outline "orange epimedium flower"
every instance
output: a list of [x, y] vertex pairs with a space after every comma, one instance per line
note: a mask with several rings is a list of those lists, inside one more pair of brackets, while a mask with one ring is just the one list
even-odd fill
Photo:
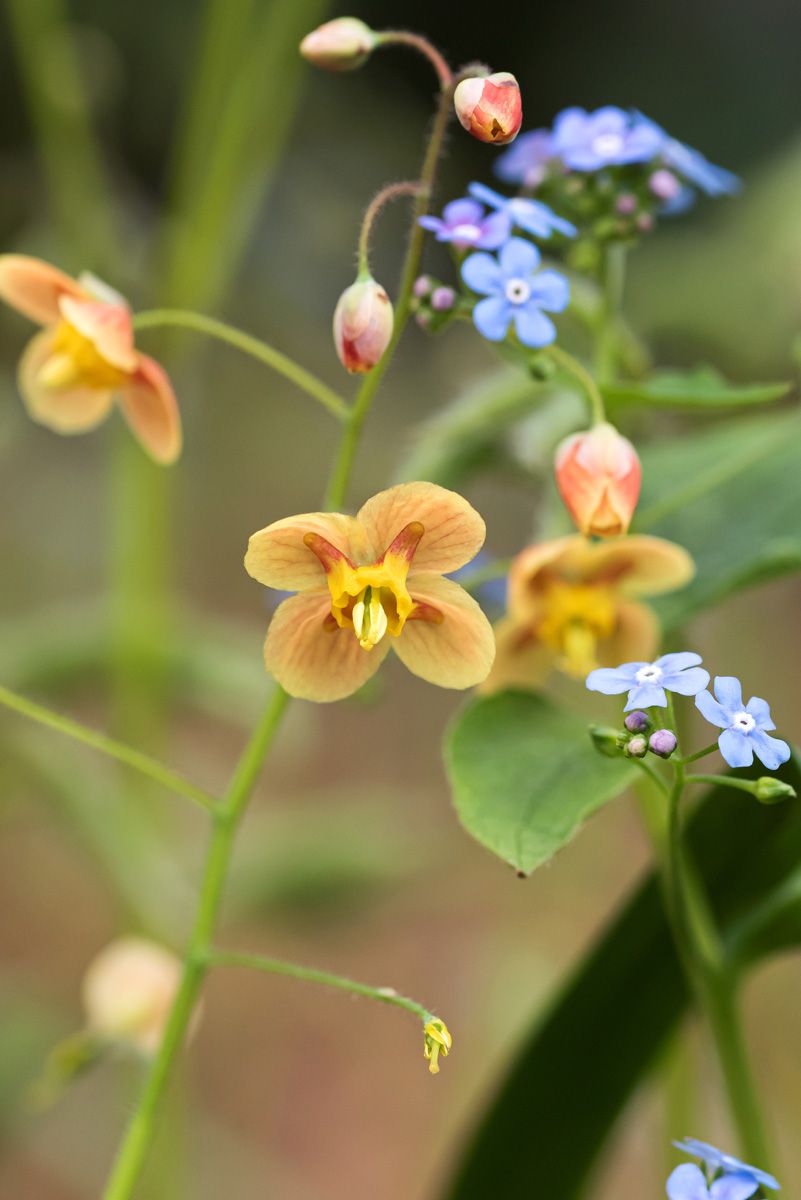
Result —
[[555, 469], [557, 485], [561, 496], [579, 530], [584, 534], [605, 537], [621, 535], [628, 530], [639, 496], [641, 480], [641, 466], [633, 445], [610, 424], [604, 422], [587, 431], [567, 437], [556, 450]]
[[487, 678], [495, 653], [492, 629], [477, 603], [455, 582], [442, 576], [471, 561], [484, 542], [485, 525], [478, 513], [460, 495], [430, 483], [409, 483], [386, 490], [369, 500], [354, 518], [342, 514], [312, 513], [277, 521], [251, 537], [245, 561], [246, 570], [261, 583], [274, 588], [298, 592], [278, 607], [265, 640], [265, 661], [267, 668], [291, 695], [318, 701], [332, 701], [352, 694], [371, 677], [392, 647], [411, 672], [440, 686], [464, 690]]
[[659, 627], [654, 613], [639, 598], [674, 590], [688, 583], [695, 571], [690, 555], [679, 546], [657, 537], [629, 536], [603, 542], [591, 542], [577, 534], [527, 547], [514, 561], [509, 578], [508, 615], [496, 626], [497, 658], [486, 686], [493, 691], [508, 686], [536, 687], [543, 683], [554, 668], [580, 679], [597, 666], [632, 660], [651, 660], [659, 642]]
[[131, 429], [150, 456], [164, 464], [174, 462], [181, 450], [181, 425], [176, 399], [167, 375], [157, 362], [135, 350], [131, 312], [124, 298], [88, 273], [75, 280], [39, 259], [16, 255], [1, 255], [0, 260], [0, 298], [45, 328], [32, 339], [20, 359], [18, 378], [21, 393], [31, 418], [60, 434], [75, 434], [93, 429], [108, 416], [116, 397]]

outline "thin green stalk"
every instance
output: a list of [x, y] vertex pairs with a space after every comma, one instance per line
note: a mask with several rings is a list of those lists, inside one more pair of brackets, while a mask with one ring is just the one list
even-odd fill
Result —
[[727, 775], [690, 774], [685, 777], [685, 784], [700, 784], [715, 787], [723, 786], [747, 792], [754, 796], [755, 788], [755, 781], [743, 780]]
[[0, 686], [0, 704], [15, 712], [104, 754], [132, 768], [148, 778], [175, 793], [186, 797], [209, 812], [214, 811], [215, 801], [213, 797], [155, 759], [123, 743], [97, 732], [70, 718], [63, 716], [4, 687]]
[[280, 975], [328, 986], [359, 996], [398, 1007], [416, 1015], [425, 1023], [434, 1015], [424, 1006], [412, 999], [401, 995], [391, 988], [370, 986], [330, 972], [260, 955], [215, 949], [211, 951], [208, 961], [210, 966], [224, 966], [248, 968], [267, 973]]
[[595, 374], [601, 386], [615, 377], [617, 363], [616, 324], [621, 309], [625, 284], [626, 259], [627, 249], [622, 243], [611, 243], [604, 247], [601, 270], [601, 300], [595, 324]]
[[103, 1200], [127, 1200], [132, 1195], [154, 1134], [161, 1100], [186, 1034], [200, 989], [207, 972], [212, 939], [220, 907], [236, 831], [290, 698], [281, 688], [276, 688], [237, 765], [226, 793], [216, 813], [206, 857], [197, 912], [186, 955], [181, 981], [158, 1053], [150, 1070], [140, 1101], [121, 1146], [103, 1194]]
[[369, 278], [371, 274], [369, 260], [370, 239], [375, 221], [387, 203], [397, 198], [416, 195], [420, 189], [420, 184], [416, 181], [408, 182], [404, 181], [388, 185], [380, 190], [374, 197], [365, 211], [360, 231], [357, 257], [359, 278]]
[[[681, 763], [685, 766], [704, 757], [718, 749], [718, 743], [716, 741], [705, 747], [695, 752], [680, 759]], [[674, 762], [680, 760], [674, 758]]]
[[156, 309], [136, 314], [133, 323], [136, 331], [167, 326], [188, 328], [221, 341], [249, 355], [276, 371], [320, 403], [339, 420], [346, 420], [351, 409], [345, 400], [326, 384], [292, 359], [263, 341], [217, 319], [186, 310], [174, 309]]
[[423, 245], [424, 231], [418, 221], [427, 211], [452, 107], [452, 88], [450, 84], [442, 88], [421, 171], [417, 195], [394, 315], [393, 335], [383, 356], [364, 380], [352, 406], [325, 496], [325, 509], [336, 510], [345, 505], [347, 489], [363, 427], [375, 395], [402, 335], [410, 315], [413, 285], [418, 271]]
[[604, 402], [600, 391], [593, 377], [575, 357], [557, 345], [552, 345], [546, 348], [545, 353], [565, 372], [571, 375], [579, 382], [589, 402], [592, 424], [600, 424], [606, 422], [606, 416]]

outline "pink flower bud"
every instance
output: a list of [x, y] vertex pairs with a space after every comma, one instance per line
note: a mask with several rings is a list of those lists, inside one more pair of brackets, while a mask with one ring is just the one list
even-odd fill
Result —
[[519, 86], [514, 76], [506, 71], [485, 77], [471, 77], [461, 81], [454, 91], [454, 105], [457, 117], [464, 128], [480, 141], [503, 146], [514, 140], [520, 129], [522, 121], [522, 104]]
[[82, 991], [88, 1029], [101, 1038], [129, 1044], [148, 1056], [153, 1055], [159, 1047], [171, 1006], [179, 985], [181, 974], [181, 962], [171, 952], [157, 944], [141, 938], [132, 937], [118, 939], [106, 946], [91, 963], [84, 978]]
[[635, 448], [610, 423], [601, 423], [591, 430], [569, 436], [557, 449], [555, 459], [556, 482], [561, 496], [578, 528], [586, 535], [611, 536], [625, 533], [631, 521], [639, 495], [641, 479], [641, 467]]
[[300, 44], [301, 55], [314, 65], [330, 71], [345, 71], [360, 68], [368, 58], [377, 43], [376, 35], [362, 20], [350, 17], [342, 17], [325, 23], [307, 35]]
[[358, 280], [344, 291], [337, 304], [333, 322], [334, 339], [337, 353], [342, 365], [351, 373], [365, 373], [372, 369], [382, 356], [388, 345], [393, 333], [393, 308], [385, 289], [372, 278]]

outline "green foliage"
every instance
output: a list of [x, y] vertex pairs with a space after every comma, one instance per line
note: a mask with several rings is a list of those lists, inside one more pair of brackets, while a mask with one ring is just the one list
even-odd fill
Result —
[[745, 384], [729, 383], [715, 367], [701, 366], [690, 370], [659, 370], [643, 380], [632, 382], [616, 382], [604, 385], [602, 389], [605, 400], [611, 404], [636, 404], [660, 408], [701, 410], [711, 412], [764, 404], [780, 399], [788, 394], [791, 386], [788, 382]]
[[473, 837], [519, 871], [528, 874], [546, 862], [574, 836], [585, 819], [622, 792], [636, 774], [636, 768], [625, 759], [606, 759], [595, 750], [582, 719], [557, 709], [535, 694], [510, 691], [473, 701], [459, 716], [449, 732], [445, 750], [448, 773], [460, 821]]
[[[686, 1011], [689, 999], [663, 910], [658, 879], [653, 873], [636, 891], [577, 969], [545, 1019], [539, 1021], [510, 1067], [470, 1143], [447, 1194], [448, 1200], [482, 1200], [495, 1193], [502, 1179], [504, 1195], [528, 1194], [535, 1177], [537, 1194], [575, 1200], [584, 1195], [598, 1155], [633, 1090], [652, 1067]], [[798, 863], [801, 858], [801, 805], [794, 802], [768, 809], [741, 793], [720, 787], [711, 791], [690, 825], [689, 842], [733, 958], [757, 958], [779, 947], [801, 942], [801, 892]], [[796, 760], [782, 768], [781, 777], [798, 790], [801, 776]]]
[[679, 438], [653, 443], [643, 449], [643, 494], [634, 527], [680, 542], [693, 555], [698, 569], [696, 578], [687, 588], [663, 598], [656, 605], [667, 628], [676, 627], [691, 616], [750, 584], [764, 581], [801, 569], [801, 416], [797, 411], [739, 421], [735, 425], [695, 433], [692, 438]]

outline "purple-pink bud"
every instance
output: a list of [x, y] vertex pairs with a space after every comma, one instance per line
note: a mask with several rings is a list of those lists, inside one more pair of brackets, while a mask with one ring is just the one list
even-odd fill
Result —
[[641, 710], [634, 710], [626, 715], [624, 719], [624, 723], [627, 730], [632, 733], [643, 733], [650, 729], [652, 724], [651, 720], [647, 713]]
[[456, 293], [453, 288], [445, 286], [440, 286], [435, 289], [431, 295], [430, 302], [432, 309], [438, 312], [445, 312], [449, 311], [453, 308], [456, 298]]
[[393, 331], [393, 307], [385, 289], [372, 278], [358, 280], [343, 292], [336, 306], [333, 322], [333, 331], [337, 354], [343, 366], [352, 373], [364, 373], [370, 371], [381, 358], [391, 339]]
[[640, 735], [636, 735], [628, 741], [623, 750], [627, 756], [639, 758], [645, 757], [648, 750], [648, 744], [644, 736]]
[[424, 299], [428, 297], [432, 291], [434, 285], [430, 276], [422, 275], [415, 280], [413, 287], [413, 295], [419, 299]]
[[632, 215], [636, 210], [638, 206], [638, 202], [636, 196], [631, 193], [625, 193], [618, 197], [615, 206], [616, 211], [619, 215], [628, 216]]
[[300, 44], [300, 54], [314, 65], [332, 71], [344, 71], [356, 69], [362, 66], [377, 44], [376, 34], [361, 20], [351, 17], [341, 17], [325, 23], [307, 35]]
[[472, 76], [460, 82], [454, 91], [454, 106], [457, 117], [464, 128], [480, 141], [500, 145], [508, 144], [518, 135], [522, 122], [522, 103], [519, 85], [515, 77], [506, 71], [484, 77]]
[[652, 752], [660, 757], [667, 759], [673, 754], [677, 746], [677, 739], [675, 733], [668, 729], [664, 728], [655, 731], [650, 737], [649, 742], [649, 747]]
[[666, 201], [674, 200], [681, 190], [682, 185], [678, 178], [670, 171], [665, 169], [659, 169], [652, 174], [649, 179], [649, 187], [652, 193], [659, 199]]

